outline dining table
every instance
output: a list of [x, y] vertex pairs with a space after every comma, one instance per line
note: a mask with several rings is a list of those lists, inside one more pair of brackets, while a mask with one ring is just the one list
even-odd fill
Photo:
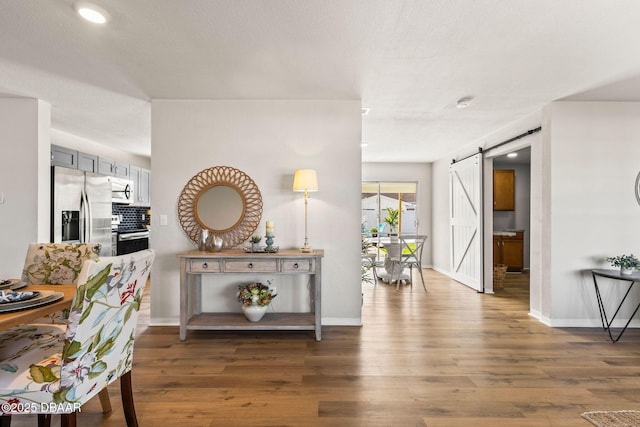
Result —
[[0, 313], [0, 331], [5, 330], [18, 325], [27, 323], [40, 318], [46, 315], [70, 308], [75, 294], [76, 289], [76, 285], [49, 285], [39, 284], [37, 285], [29, 285], [19, 290], [20, 292], [27, 291], [51, 291], [64, 293], [62, 298], [47, 304], [41, 305], [35, 307]]

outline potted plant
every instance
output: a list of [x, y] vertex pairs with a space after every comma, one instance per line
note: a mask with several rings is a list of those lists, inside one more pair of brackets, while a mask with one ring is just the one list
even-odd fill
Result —
[[398, 209], [390, 208], [392, 207], [388, 207], [386, 208], [387, 212], [387, 216], [384, 218], [383, 222], [387, 223], [389, 225], [390, 229], [390, 233], [391, 233], [395, 232], [395, 228], [398, 224], [399, 218], [399, 213]]
[[374, 227], [370, 229], [371, 236], [373, 237], [377, 237], [378, 229], [375, 227]]
[[374, 280], [369, 273], [375, 266], [375, 262], [372, 258], [362, 255], [361, 272], [361, 283], [374, 284]]
[[252, 282], [245, 285], [240, 285], [237, 296], [237, 300], [242, 303], [242, 309], [243, 313], [248, 320], [252, 322], [256, 322], [260, 320], [265, 313], [268, 306], [277, 295], [275, 288], [270, 288], [271, 281], [267, 281], [268, 285], [257, 282]]
[[258, 245], [261, 240], [261, 237], [257, 235], [253, 235], [250, 239], [251, 244], [252, 252], [258, 252], [259, 250], [259, 245]]
[[632, 274], [634, 269], [640, 267], [640, 261], [632, 254], [629, 255], [624, 255], [611, 257], [607, 257], [606, 261], [610, 263], [612, 266], [620, 268], [620, 274]]

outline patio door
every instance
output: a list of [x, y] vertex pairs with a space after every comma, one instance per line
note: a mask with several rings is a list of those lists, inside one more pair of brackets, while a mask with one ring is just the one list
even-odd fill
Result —
[[483, 221], [482, 194], [482, 155], [478, 154], [450, 165], [450, 252], [452, 278], [480, 292], [484, 291], [483, 278], [483, 251], [482, 238], [483, 232], [482, 225]]
[[[387, 236], [391, 233], [408, 234], [417, 234], [418, 225], [417, 212], [417, 182], [395, 182], [367, 181], [362, 183], [361, 201], [362, 211], [361, 231], [366, 237], [379, 236]], [[397, 211], [397, 225], [392, 229], [385, 220], [389, 215], [388, 209]]]

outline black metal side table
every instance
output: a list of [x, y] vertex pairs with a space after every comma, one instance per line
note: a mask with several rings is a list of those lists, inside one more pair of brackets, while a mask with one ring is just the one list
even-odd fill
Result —
[[[640, 282], [640, 272], [635, 272], [632, 274], [621, 274], [619, 270], [605, 269], [593, 269], [592, 273], [602, 324], [603, 328], [608, 332], [610, 338], [613, 342], [617, 342], [621, 337], [637, 312], [640, 308], [640, 301], [629, 318], [629, 319], [617, 336], [614, 338], [611, 331], [611, 326], [634, 285], [635, 284]], [[615, 312], [611, 318], [609, 319], [606, 314], [603, 301], [597, 281], [597, 277], [602, 277], [617, 280], [623, 282], [629, 283], [629, 285]]]

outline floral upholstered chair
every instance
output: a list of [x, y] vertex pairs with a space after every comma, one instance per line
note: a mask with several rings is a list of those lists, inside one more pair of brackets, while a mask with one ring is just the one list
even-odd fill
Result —
[[155, 255], [153, 249], [138, 252], [116, 257], [106, 257], [85, 261], [77, 280], [77, 290], [72, 303], [68, 326], [51, 324], [19, 326], [0, 334], [0, 402], [2, 406], [0, 425], [13, 415], [26, 412], [39, 414], [39, 424], [47, 425], [52, 413], [62, 413], [62, 426], [75, 425], [76, 410], [115, 380], [120, 377], [123, 406], [128, 426], [137, 426], [131, 386], [131, 374], [135, 333], [139, 309], [144, 289]]
[[98, 257], [101, 248], [99, 244], [89, 243], [31, 243], [28, 248], [21, 280], [29, 284], [61, 284], [70, 285], [75, 284], [82, 268], [85, 260]]
[[[75, 285], [83, 265], [84, 261], [98, 257], [101, 248], [100, 244], [88, 243], [31, 243], [28, 248], [22, 275], [22, 281], [31, 284]], [[53, 323], [66, 324], [67, 313], [57, 312], [37, 320], [33, 323]]]

